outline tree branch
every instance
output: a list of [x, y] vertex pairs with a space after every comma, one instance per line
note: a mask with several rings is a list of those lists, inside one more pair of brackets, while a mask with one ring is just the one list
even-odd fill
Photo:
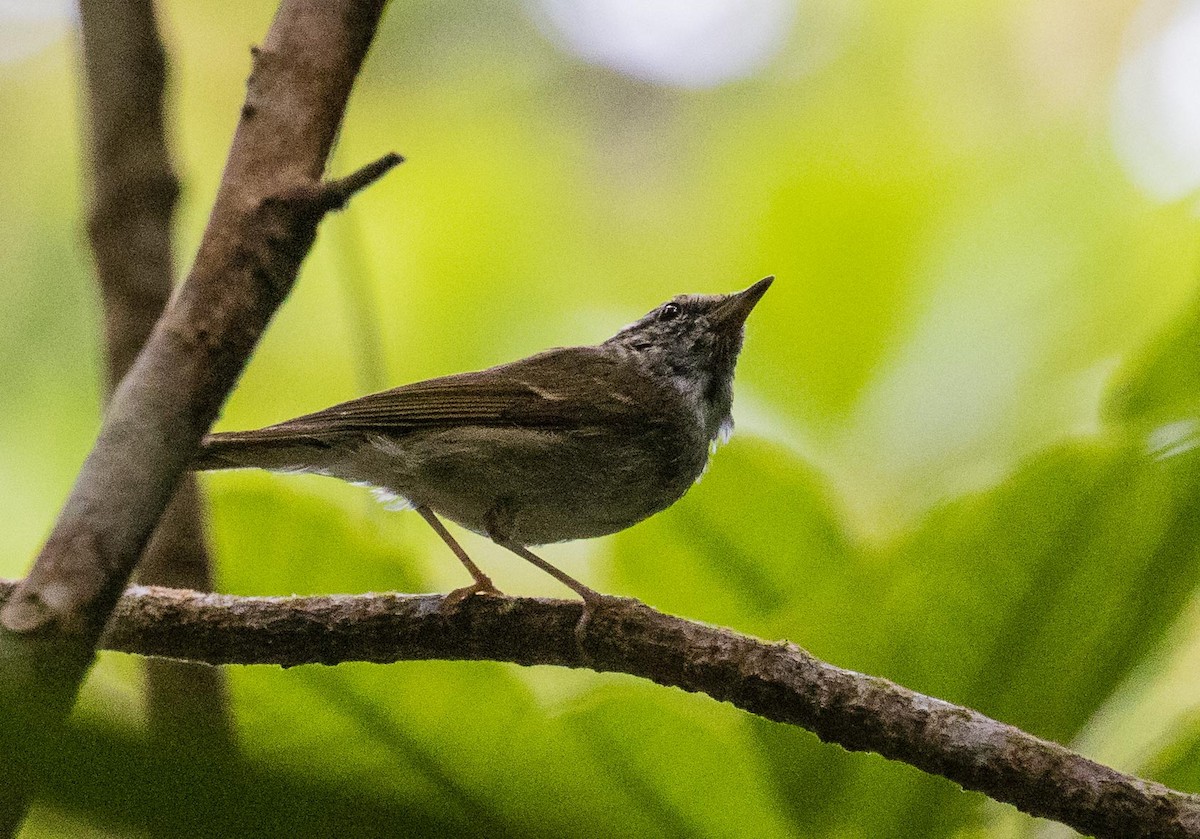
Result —
[[[83, 63], [89, 114], [87, 135], [93, 193], [88, 226], [98, 284], [104, 304], [108, 395], [118, 386], [166, 305], [172, 290], [172, 218], [180, 187], [169, 158], [163, 114], [167, 64], [151, 0], [80, 0]], [[207, 740], [229, 747], [233, 736], [223, 675], [218, 669], [198, 664], [150, 659], [145, 664], [146, 704], [149, 728], [155, 736], [174, 744]], [[212, 589], [211, 561], [205, 543], [202, 500], [194, 476], [184, 475], [141, 560], [137, 578], [146, 584], [207, 591]]]
[[285, 297], [314, 238], [319, 220], [345, 194], [341, 181], [326, 185], [318, 181], [350, 90], [382, 9], [383, 0], [285, 0], [262, 47], [256, 50], [247, 96], [216, 202], [189, 277], [114, 396], [99, 437], [33, 569], [0, 615], [5, 628], [26, 633], [53, 624], [85, 634], [98, 633], [170, 496], [273, 313]]
[[[1089, 835], [1127, 839], [1200, 836], [1200, 798], [1118, 772], [970, 709], [912, 691], [886, 680], [838, 668], [789, 643], [773, 643], [661, 613], [635, 601], [612, 598], [595, 613], [581, 640], [575, 635], [582, 608], [578, 601], [477, 596], [446, 612], [443, 595], [378, 594], [280, 598], [241, 597], [135, 586], [122, 597], [103, 643], [106, 649], [216, 664], [331, 665], [346, 661], [385, 663], [410, 660], [493, 660], [528, 665], [554, 665], [631, 674], [665, 685], [705, 694], [771, 720], [800, 726], [849, 750], [875, 752], [948, 779], [1037, 816], [1055, 819]], [[0, 582], [0, 600], [7, 596], [13, 584]]]
[[256, 50], [245, 102], [212, 213], [189, 275], [114, 394], [97, 440], [32, 570], [0, 610], [0, 705], [9, 723], [0, 733], [0, 772], [9, 782], [0, 786], [0, 835], [13, 835], [27, 808], [30, 753], [44, 749], [62, 721], [92, 660], [96, 642], [181, 477], [272, 316], [289, 291], [323, 214], [345, 198], [344, 184], [323, 185], [320, 180], [353, 83], [374, 34], [385, 0], [283, 0], [261, 48]]

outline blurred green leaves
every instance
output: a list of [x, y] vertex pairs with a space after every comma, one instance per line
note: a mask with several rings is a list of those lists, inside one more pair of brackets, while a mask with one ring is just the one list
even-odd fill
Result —
[[[340, 172], [394, 147], [410, 161], [326, 226], [300, 281], [219, 422], [224, 429], [262, 425], [333, 403], [372, 387], [495, 364], [557, 344], [599, 341], [673, 293], [732, 290], [770, 272], [780, 278], [750, 321], [734, 410], [745, 430], [717, 453], [705, 478], [672, 510], [594, 545], [589, 582], [680, 614], [771, 638], [786, 637], [839, 664], [893, 679], [1066, 743], [1088, 733], [1116, 694], [1156, 680], [1154, 663], [1198, 585], [1200, 322], [1196, 301], [1197, 218], [1191, 205], [1159, 205], [1132, 186], [1111, 145], [1108, 107], [1133, 3], [851, 3], [802, 3], [789, 47], [759, 77], [702, 92], [660, 88], [580, 64], [544, 39], [519, 3], [394, 3], [355, 96], [332, 168]], [[980, 797], [874, 756], [853, 755], [706, 700], [621, 678], [456, 662], [232, 672], [245, 762], [232, 769], [189, 767], [187, 755], [149, 755], [129, 723], [132, 669], [106, 658], [80, 717], [78, 755], [47, 782], [45, 836], [66, 818], [119, 832], [253, 823], [265, 835], [408, 835], [928, 837], [989, 835], [992, 814]], [[10, 522], [3, 535], [5, 574], [15, 577], [49, 525], [97, 424], [96, 308], [83, 247], [72, 48], [69, 40], [0, 73], [0, 145], [11, 164], [0, 171], [0, 299], [10, 314], [1, 333], [0, 476]], [[266, 594], [432, 588], [455, 563], [412, 516], [383, 512], [359, 489], [285, 476], [218, 475], [207, 479], [222, 590]], [[273, 3], [167, 3], [162, 8], [173, 60], [174, 144], [187, 185], [180, 220], [182, 266], [198, 242], [240, 103], [250, 44], [264, 31]], [[1170, 784], [1197, 790], [1195, 722], [1184, 712], [1174, 738], [1144, 770]], [[1105, 736], [1137, 744], [1143, 735], [1134, 720]], [[485, 558], [499, 585], [517, 572]], [[80, 765], [128, 783], [88, 781]]]

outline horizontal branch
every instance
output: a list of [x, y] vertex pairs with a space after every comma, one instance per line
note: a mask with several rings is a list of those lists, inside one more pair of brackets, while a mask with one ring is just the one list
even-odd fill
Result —
[[[577, 638], [580, 602], [478, 595], [447, 611], [442, 595], [377, 594], [279, 598], [231, 596], [135, 586], [122, 596], [103, 642], [105, 649], [218, 664], [334, 664], [346, 661], [385, 663], [409, 660], [495, 660], [527, 665], [554, 665], [626, 673], [713, 697], [774, 721], [801, 726], [849, 750], [875, 752], [948, 779], [1037, 816], [1054, 819], [1097, 837], [1200, 837], [1200, 798], [1126, 775], [967, 708], [911, 691], [886, 680], [834, 667], [791, 643], [773, 643], [660, 613], [636, 601], [608, 598]], [[0, 602], [8, 597], [14, 584], [0, 581]]]

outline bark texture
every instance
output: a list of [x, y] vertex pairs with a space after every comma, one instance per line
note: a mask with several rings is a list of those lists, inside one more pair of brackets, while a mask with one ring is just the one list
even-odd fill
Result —
[[0, 612], [0, 705], [9, 724], [0, 736], [0, 771], [12, 782], [0, 787], [0, 835], [13, 835], [26, 809], [29, 754], [47, 748], [78, 691], [100, 634], [204, 434], [210, 426], [273, 314], [289, 291], [322, 216], [400, 161], [392, 154], [342, 181], [322, 182], [322, 172], [353, 84], [381, 16], [385, 0], [284, 0], [261, 47], [256, 48], [247, 93], [216, 201], [192, 268], [174, 301], [159, 321], [114, 394], [96, 442], [30, 574], [18, 586]]
[[972, 710], [909, 690], [887, 680], [836, 667], [787, 642], [773, 643], [660, 613], [636, 601], [609, 598], [579, 633], [580, 602], [477, 595], [448, 610], [443, 595], [379, 594], [281, 598], [257, 598], [135, 587], [122, 598], [103, 643], [107, 649], [217, 664], [331, 665], [349, 660], [382, 663], [411, 660], [495, 660], [527, 665], [552, 665], [628, 673], [662, 684], [705, 694], [771, 720], [807, 728], [823, 740], [856, 751], [871, 751], [941, 776], [1033, 815], [1060, 821], [1085, 834], [1116, 839], [1200, 837], [1200, 798], [1125, 774]]
[[93, 637], [98, 634], [205, 431], [210, 426], [268, 322], [288, 292], [325, 212], [339, 208], [363, 176], [327, 185], [319, 181], [350, 90], [382, 9], [382, 0], [343, 0], [339, 3], [285, 0], [262, 47], [256, 49], [246, 98], [216, 202], [190, 274], [114, 396], [95, 446], [86, 460], [64, 508], [34, 566], [0, 616], [6, 629], [26, 633], [50, 627]]
[[[151, 0], [80, 0], [82, 53], [88, 111], [87, 158], [92, 190], [88, 229], [105, 319], [106, 392], [111, 395], [132, 364], [170, 298], [172, 287], [173, 215], [180, 187], [171, 163], [164, 123], [163, 97], [167, 81], [167, 62]], [[203, 740], [231, 745], [233, 735], [222, 671], [200, 664], [149, 659], [145, 662], [147, 719], [152, 735], [174, 744]], [[147, 584], [207, 591], [212, 589], [211, 564], [205, 541], [202, 500], [194, 476], [185, 475], [139, 563], [138, 579]]]

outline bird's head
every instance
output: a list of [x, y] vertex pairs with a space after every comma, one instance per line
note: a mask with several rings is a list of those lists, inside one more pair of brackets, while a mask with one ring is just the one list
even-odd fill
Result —
[[695, 401], [704, 414], [708, 433], [714, 439], [729, 422], [732, 399], [732, 380], [737, 358], [742, 346], [745, 320], [774, 280], [769, 275], [743, 291], [724, 295], [680, 295], [662, 304], [605, 342], [619, 346], [635, 358], [652, 377], [666, 380], [684, 394]]

